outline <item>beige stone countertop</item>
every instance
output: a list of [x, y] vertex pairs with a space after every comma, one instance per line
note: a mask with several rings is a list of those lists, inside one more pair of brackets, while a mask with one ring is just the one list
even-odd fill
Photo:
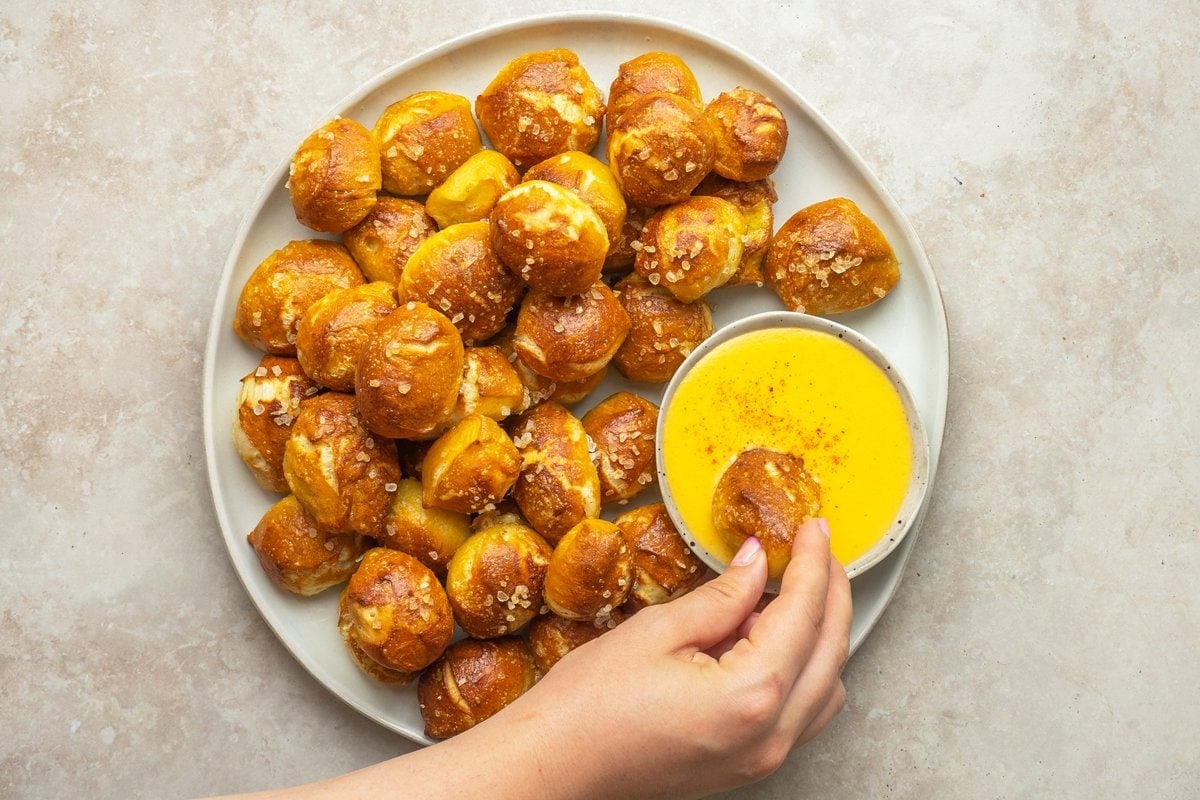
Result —
[[[1200, 289], [1200, 17], [1193, 2], [984, 3], [834, 2], [705, 4], [612, 0], [607, 7], [684, 22], [758, 56], [827, 116], [890, 190], [921, 238], [940, 281], [950, 325], [949, 411], [932, 505], [894, 602], [846, 670], [849, 704], [830, 729], [769, 779], [731, 795], [743, 798], [1193, 798], [1200, 795]], [[0, 797], [179, 798], [304, 781], [363, 766], [413, 747], [350, 708], [309, 676], [272, 634], [243, 590], [220, 537], [206, 478], [200, 411], [201, 370], [210, 312], [235, 231], [273, 168], [342, 96], [397, 61], [481, 26], [567, 7], [537, 0], [501, 4], [252, 2], [62, 4], [19, 1], [0, 5], [0, 405]]]

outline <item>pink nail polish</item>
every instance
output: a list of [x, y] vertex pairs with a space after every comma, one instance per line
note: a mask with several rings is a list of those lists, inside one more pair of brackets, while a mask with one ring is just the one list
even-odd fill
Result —
[[751, 536], [744, 541], [731, 562], [731, 566], [744, 566], [752, 563], [762, 549], [761, 544], [756, 537]]
[[831, 538], [830, 537], [830, 530], [828, 522], [825, 518], [818, 518], [817, 520], [819, 528], [824, 534], [827, 539]]

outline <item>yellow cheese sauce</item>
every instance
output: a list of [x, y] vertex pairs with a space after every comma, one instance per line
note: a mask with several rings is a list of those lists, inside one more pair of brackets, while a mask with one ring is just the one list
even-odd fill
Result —
[[742, 334], [712, 349], [680, 382], [664, 418], [662, 452], [667, 483], [689, 535], [721, 562], [728, 563], [735, 551], [715, 532], [710, 506], [718, 479], [742, 450], [766, 448], [799, 456], [821, 485], [821, 514], [830, 522], [832, 553], [845, 566], [869, 551], [892, 525], [904, 499], [911, 474], [912, 443], [901, 399], [886, 374], [859, 350], [834, 335], [803, 329], [771, 329]]

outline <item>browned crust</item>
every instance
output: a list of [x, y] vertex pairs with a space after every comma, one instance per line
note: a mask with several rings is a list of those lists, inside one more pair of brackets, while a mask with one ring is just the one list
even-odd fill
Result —
[[628, 334], [630, 320], [617, 297], [604, 283], [597, 282], [583, 294], [565, 299], [532, 289], [523, 301], [518, 314], [513, 346], [525, 364], [540, 375], [561, 382], [579, 381], [597, 373], [609, 363]]
[[612, 361], [625, 377], [631, 380], [661, 383], [669, 380], [688, 355], [714, 332], [710, 308], [703, 298], [690, 303], [682, 302], [661, 286], [654, 286], [640, 275], [631, 275], [616, 285], [615, 289], [630, 320], [630, 331]]
[[240, 294], [234, 320], [234, 329], [238, 336], [251, 345], [272, 354], [291, 356], [296, 354], [296, 332], [302, 316], [309, 306], [329, 291], [361, 284], [365, 281], [356, 264], [342, 245], [324, 240], [299, 240], [290, 242], [272, 253], [259, 264], [244, 285]]
[[363, 418], [369, 428], [381, 435], [401, 439], [433, 438], [439, 426], [454, 408], [461, 385], [464, 362], [464, 348], [461, 336], [448, 318], [424, 304], [408, 301], [373, 327], [372, 336], [363, 347], [355, 380], [356, 393]]
[[689, 99], [657, 91], [643, 96], [634, 101], [610, 130], [607, 148], [608, 163], [623, 194], [630, 203], [647, 206], [662, 206], [683, 201], [710, 171], [715, 155], [711, 125], [700, 110]]
[[292, 158], [288, 186], [293, 207], [298, 221], [312, 229], [323, 232], [341, 233], [359, 223], [375, 206], [381, 185], [380, 154], [369, 131], [353, 119], [337, 118], [324, 125], [304, 140]]
[[633, 586], [625, 607], [630, 612], [647, 606], [666, 602], [690, 591], [702, 583], [707, 574], [702, 562], [687, 546], [675, 527], [663, 503], [653, 503], [633, 509], [618, 517], [615, 522], [625, 536], [633, 555]]
[[521, 465], [521, 457], [509, 437], [495, 420], [480, 414], [470, 414], [437, 439], [426, 454], [422, 469], [425, 505], [470, 514], [492, 509], [503, 499], [518, 477]]
[[833, 314], [849, 312], [875, 303], [892, 290], [900, 277], [898, 260], [882, 232], [852, 201], [844, 198], [834, 198], [801, 209], [784, 223], [774, 237], [767, 253], [764, 269], [766, 283], [791, 310], [815, 314]]
[[330, 291], [310, 306], [301, 319], [296, 339], [297, 357], [305, 372], [318, 383], [335, 391], [353, 392], [358, 358], [374, 324], [394, 311], [397, 306], [395, 289], [390, 283], [379, 281]]
[[381, 158], [383, 188], [394, 195], [413, 196], [426, 194], [483, 147], [472, 114], [469, 100], [459, 95], [437, 91], [422, 91], [409, 96], [389, 106], [379, 117], [372, 132]]
[[593, 640], [617, 625], [624, 616], [618, 611], [614, 611], [612, 616], [603, 624], [598, 625], [590, 621], [567, 620], [554, 614], [544, 614], [534, 619], [529, 628], [528, 635], [529, 646], [538, 670], [543, 676], [568, 653]]
[[612, 523], [602, 519], [584, 519], [568, 531], [557, 544], [551, 557], [544, 588], [545, 603], [553, 613], [568, 619], [606, 620], [626, 599], [632, 585], [633, 573], [632, 555], [620, 529]]
[[383, 530], [377, 538], [380, 545], [408, 553], [419, 560], [440, 577], [444, 576], [450, 559], [471, 533], [471, 520], [467, 515], [442, 509], [425, 507], [422, 499], [423, 489], [420, 479], [409, 478], [400, 480], [389, 507]]
[[[570, 150], [590, 152], [598, 141], [605, 109], [600, 93], [574, 52], [566, 49], [552, 49], [523, 54], [507, 63], [476, 99], [475, 111], [485, 132], [495, 148], [504, 154], [519, 168], [525, 168], [556, 154]], [[570, 109], [565, 116], [559, 109]]]
[[743, 250], [742, 237], [746, 232], [746, 220], [736, 206], [720, 198], [708, 196], [692, 196], [659, 212], [648, 221], [641, 237], [635, 262], [635, 270], [652, 284], [664, 287], [681, 302], [693, 302], [731, 279], [739, 268]]
[[490, 717], [508, 705], [533, 686], [538, 677], [532, 655], [523, 639], [511, 636], [487, 641], [465, 639], [450, 646], [442, 658], [422, 674], [417, 687], [418, 704], [425, 724], [425, 734], [433, 738], [447, 738], [462, 732]]
[[[383, 527], [386, 511], [400, 475], [395, 446], [391, 441], [374, 435], [364, 427], [353, 395], [329, 392], [311, 398], [302, 404], [286, 446], [283, 465], [289, 487], [320, 526], [331, 531], [376, 536]], [[327, 467], [333, 471], [332, 480], [326, 473]]]
[[541, 609], [543, 588], [551, 553], [551, 546], [532, 529], [521, 523], [503, 523], [481, 529], [461, 546], [451, 561], [447, 572], [446, 585], [451, 605], [459, 624], [468, 635], [478, 638], [491, 638], [516, 632], [530, 621]]
[[746, 222], [746, 232], [743, 237], [743, 252], [738, 271], [725, 285], [730, 286], [749, 284], [763, 285], [764, 279], [762, 268], [774, 229], [773, 204], [778, 200], [774, 182], [771, 178], [747, 182], [732, 181], [713, 172], [693, 192], [697, 195], [711, 195], [731, 202], [741, 211]]
[[525, 284], [500, 262], [492, 245], [488, 222], [481, 221], [454, 225], [429, 237], [415, 251], [404, 268], [399, 283], [400, 302], [413, 301], [425, 303], [444, 314], [459, 331], [466, 345], [481, 341], [496, 334], [505, 326], [508, 317], [525, 293]]
[[585, 414], [581, 421], [585, 430], [595, 445], [595, 455], [600, 483], [602, 504], [633, 498], [655, 481], [655, 435], [659, 410], [655, 404], [638, 395], [622, 390], [604, 399]]
[[288, 495], [270, 507], [247, 538], [264, 571], [277, 586], [297, 594], [311, 596], [346, 581], [355, 569], [361, 556], [368, 547], [368, 540], [357, 534], [335, 534], [322, 530], [293, 495]]
[[513, 488], [513, 497], [530, 525], [551, 543], [557, 542], [565, 533], [582, 519], [600, 515], [600, 493], [598, 473], [589, 453], [587, 435], [580, 421], [558, 403], [546, 401], [517, 418], [512, 427], [513, 441], [523, 458], [521, 474]]
[[569, 188], [594, 210], [603, 222], [609, 241], [609, 248], [605, 256], [609, 256], [620, 241], [627, 211], [627, 204], [608, 166], [590, 155], [579, 151], [568, 151], [540, 162], [529, 169], [524, 176], [525, 181], [544, 180]]
[[662, 92], [682, 97], [691, 102], [698, 108], [703, 108], [701, 91], [693, 72], [678, 55], [661, 51], [652, 51], [640, 55], [619, 65], [617, 74], [610, 87], [606, 120], [607, 129], [611, 131], [620, 117], [636, 99], [648, 94]]
[[405, 265], [413, 253], [422, 242], [437, 231], [437, 225], [421, 203], [414, 200], [381, 195], [373, 210], [356, 225], [343, 233], [342, 241], [369, 281], [398, 282]]
[[236, 450], [262, 488], [276, 492], [288, 492], [288, 486], [283, 471], [284, 450], [302, 401], [318, 392], [318, 386], [303, 372], [298, 359], [269, 355], [264, 355], [257, 367], [242, 379], [233, 421], [233, 438]]
[[742, 182], [759, 180], [773, 173], [784, 156], [788, 138], [787, 120], [774, 102], [759, 92], [739, 86], [721, 94], [707, 105], [704, 112], [714, 130], [715, 158], [712, 169], [723, 177]]

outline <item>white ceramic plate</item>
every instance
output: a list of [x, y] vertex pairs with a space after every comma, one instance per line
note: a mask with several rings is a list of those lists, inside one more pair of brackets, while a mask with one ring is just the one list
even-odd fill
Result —
[[[948, 341], [945, 316], [934, 274], [911, 226], [865, 164], [819, 114], [767, 67], [732, 47], [672, 23], [627, 15], [589, 13], [522, 20], [468, 35], [406, 61], [365, 84], [325, 116], [296, 130], [296, 142], [334, 115], [353, 117], [369, 127], [387, 105], [418, 90], [439, 89], [474, 98], [509, 59], [528, 51], [558, 47], [572, 48], [599, 87], [606, 91], [620, 63], [649, 50], [666, 50], [680, 55], [695, 72], [705, 99], [740, 84], [771, 96], [787, 116], [790, 135], [787, 154], [775, 178], [777, 184], [776, 225], [807, 204], [838, 195], [853, 199], [883, 230], [900, 258], [902, 278], [891, 295], [868, 309], [836, 318], [873, 340], [901, 372], [912, 391], [929, 433], [932, 477], [936, 470], [944, 423], [948, 376]], [[235, 336], [231, 324], [242, 284], [264, 257], [290, 240], [315, 236], [295, 220], [285, 185], [291, 153], [285, 153], [241, 227], [223, 273], [214, 308], [206, 352], [203, 407], [208, 470], [216, 513], [233, 565], [255, 605], [281, 641], [320, 683], [369, 718], [418, 742], [426, 742], [413, 688], [384, 687], [365, 676], [347, 657], [336, 627], [337, 591], [331, 590], [315, 598], [299, 598], [276, 588], [263, 573], [245, 538], [276, 497], [260, 490], [232, 447], [230, 426], [240, 379], [255, 367], [261, 355]], [[853, 582], [855, 612], [851, 648], [861, 644], [895, 593], [924, 514], [924, 506], [912, 532], [886, 560]], [[710, 298], [717, 326], [752, 313], [781, 309], [779, 301], [766, 289], [743, 287], [719, 291]], [[592, 393], [597, 400], [624, 386], [616, 375]], [[657, 401], [660, 390], [631, 387]]]

